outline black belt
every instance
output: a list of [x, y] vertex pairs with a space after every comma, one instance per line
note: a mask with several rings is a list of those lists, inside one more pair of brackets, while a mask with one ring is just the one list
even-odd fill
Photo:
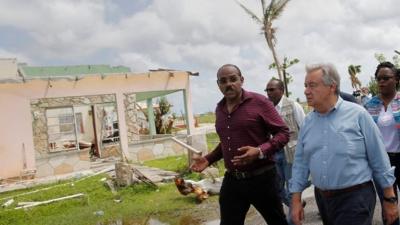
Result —
[[366, 182], [352, 186], [345, 188], [341, 189], [329, 190], [322, 190], [316, 187], [315, 187], [317, 191], [325, 197], [330, 198], [328, 197], [333, 197], [341, 194], [350, 192], [361, 189], [361, 188], [366, 187], [372, 185], [373, 185], [372, 181], [368, 181]]
[[262, 174], [275, 168], [275, 166], [276, 165], [272, 164], [254, 170], [252, 171], [237, 171], [239, 170], [227, 171], [226, 173], [231, 176], [237, 179], [245, 179], [261, 175]]
[[393, 157], [400, 156], [400, 152], [387, 152], [388, 155]]

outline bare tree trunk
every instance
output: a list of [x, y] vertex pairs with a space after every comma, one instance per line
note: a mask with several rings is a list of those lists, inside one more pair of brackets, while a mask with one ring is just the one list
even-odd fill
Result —
[[281, 69], [281, 65], [278, 59], [276, 54], [275, 49], [273, 46], [271, 49], [274, 61], [277, 66], [276, 67], [278, 73], [279, 79], [283, 81], [282, 73]]
[[264, 33], [264, 37], [265, 36], [268, 46], [270, 49], [272, 53], [274, 61], [276, 65], [276, 68], [278, 73], [279, 79], [283, 81], [282, 76], [281, 65], [278, 59], [274, 46], [272, 42], [272, 39], [270, 39], [268, 34], [266, 30]]

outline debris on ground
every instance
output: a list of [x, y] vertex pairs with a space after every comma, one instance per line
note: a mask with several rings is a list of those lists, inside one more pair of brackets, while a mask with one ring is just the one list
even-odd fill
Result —
[[119, 187], [123, 186], [127, 186], [141, 182], [153, 187], [158, 188], [158, 183], [168, 182], [173, 180], [178, 174], [174, 172], [170, 171], [165, 171], [160, 169], [142, 166], [120, 162], [115, 164], [115, 174], [108, 174], [112, 177], [115, 176], [116, 181], [116, 185]]
[[100, 210], [92, 213], [95, 215], [98, 216], [103, 216], [104, 215], [104, 211]]
[[[46, 184], [67, 179], [73, 179], [72, 181], [35, 190], [16, 194], [11, 196], [0, 198], [0, 201], [12, 202], [7, 204], [3, 203], [3, 208], [13, 204], [12, 199], [19, 197], [28, 195], [39, 192], [46, 191], [62, 186], [74, 186], [79, 182], [99, 174], [105, 174], [107, 177], [100, 179], [106, 187], [110, 189], [113, 194], [117, 196], [118, 187], [116, 179], [116, 169], [117, 165], [111, 165], [107, 163], [105, 166], [97, 166], [95, 170], [86, 171], [82, 171], [78, 173], [73, 173], [60, 176], [41, 178], [37, 178], [30, 180], [23, 181], [21, 184], [17, 182], [10, 182], [6, 183], [0, 177], [0, 192], [8, 191], [32, 187], [39, 184]], [[142, 182], [156, 188], [158, 188], [157, 184], [161, 182], [167, 182], [172, 181], [174, 177], [178, 175], [177, 173], [169, 171], [164, 171], [160, 169], [137, 165], [132, 164], [122, 163], [124, 174], [121, 179], [127, 179], [125, 183], [130, 185]], [[42, 202], [27, 202], [19, 203], [17, 209], [33, 207], [37, 205], [46, 204], [51, 202], [46, 201]], [[121, 202], [121, 199], [115, 199], [115, 202]]]
[[117, 190], [116, 189], [113, 181], [109, 179], [108, 179], [104, 181], [104, 184], [110, 189], [113, 194], [117, 194]]
[[3, 208], [5, 208], [11, 205], [14, 201], [14, 199], [10, 199], [3, 204], [2, 205]]
[[147, 177], [137, 169], [136, 168], [132, 168], [132, 172], [135, 174], [136, 178], [140, 180], [146, 184], [152, 186], [156, 188], [158, 188], [158, 187], [152, 180]]
[[116, 185], [119, 187], [123, 187], [132, 185], [134, 182], [133, 174], [132, 169], [130, 164], [125, 163], [121, 162], [117, 162], [115, 165], [115, 173], [116, 179], [115, 177]]
[[30, 202], [19, 202], [17, 207], [14, 209], [24, 209], [34, 207], [40, 205], [47, 204], [51, 203], [65, 200], [69, 199], [76, 198], [84, 196], [84, 194], [83, 193], [80, 193], [76, 194], [62, 197], [60, 198], [52, 199], [44, 201]]

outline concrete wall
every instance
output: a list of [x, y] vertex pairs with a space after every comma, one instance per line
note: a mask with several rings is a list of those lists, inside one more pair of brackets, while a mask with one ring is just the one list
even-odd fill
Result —
[[1, 67], [0, 74], [0, 78], [14, 78], [18, 76], [18, 62], [16, 58], [5, 58], [7, 59], [2, 58], [1, 60], [0, 58], [0, 69]]
[[[124, 97], [125, 93], [131, 93], [148, 91], [171, 90], [183, 90], [190, 87], [189, 84], [188, 73], [177, 71], [171, 76], [170, 72], [162, 71], [140, 74], [127, 73], [129, 74], [117, 74], [103, 78], [99, 75], [86, 77], [76, 81], [64, 80], [51, 81], [43, 80], [35, 80], [24, 83], [0, 83], [0, 105], [1, 109], [0, 124], [0, 177], [5, 178], [19, 176], [25, 164], [27, 169], [37, 169], [32, 127], [33, 116], [31, 112], [31, 99], [52, 98], [70, 96], [81, 96], [105, 94], [112, 94], [116, 96], [117, 110], [119, 121], [121, 148], [124, 154], [129, 154], [128, 149], [128, 140], [124, 101]], [[191, 105], [189, 105], [190, 111], [191, 113]], [[189, 89], [186, 93], [190, 93]]]
[[89, 169], [91, 164], [90, 163], [88, 150], [84, 150], [80, 151], [70, 151], [54, 153], [45, 155], [41, 154], [37, 155], [36, 160], [36, 164], [35, 162], [37, 172], [36, 173], [36, 177], [42, 177], [58, 175], [62, 174], [69, 173], [76, 171], [85, 170]]
[[129, 154], [128, 158], [134, 162], [141, 162], [149, 160], [163, 158], [169, 156], [173, 156], [185, 154], [187, 153], [186, 149], [176, 143], [169, 138], [161, 138], [157, 139], [149, 140], [145, 141], [141, 141], [135, 144], [129, 144]]
[[[134, 162], [141, 162], [149, 160], [158, 159], [170, 156], [175, 156], [179, 155], [188, 154], [188, 150], [184, 147], [171, 139], [172, 136], [168, 137], [169, 136], [161, 137], [161, 136], [154, 139], [144, 140], [137, 141], [136, 143], [129, 144], [129, 154], [127, 157]], [[179, 137], [178, 139], [183, 142], [190, 145], [196, 149], [202, 152], [203, 155], [207, 153], [206, 133], [198, 133], [189, 137], [183, 136]]]

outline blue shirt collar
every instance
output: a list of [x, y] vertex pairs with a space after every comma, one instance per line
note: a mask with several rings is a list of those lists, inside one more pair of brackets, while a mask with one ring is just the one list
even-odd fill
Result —
[[314, 112], [319, 116], [327, 116], [340, 107], [344, 100], [338, 95], [338, 97], [337, 101], [333, 107], [329, 110], [328, 111], [327, 113], [322, 114], [317, 111], [314, 108]]

